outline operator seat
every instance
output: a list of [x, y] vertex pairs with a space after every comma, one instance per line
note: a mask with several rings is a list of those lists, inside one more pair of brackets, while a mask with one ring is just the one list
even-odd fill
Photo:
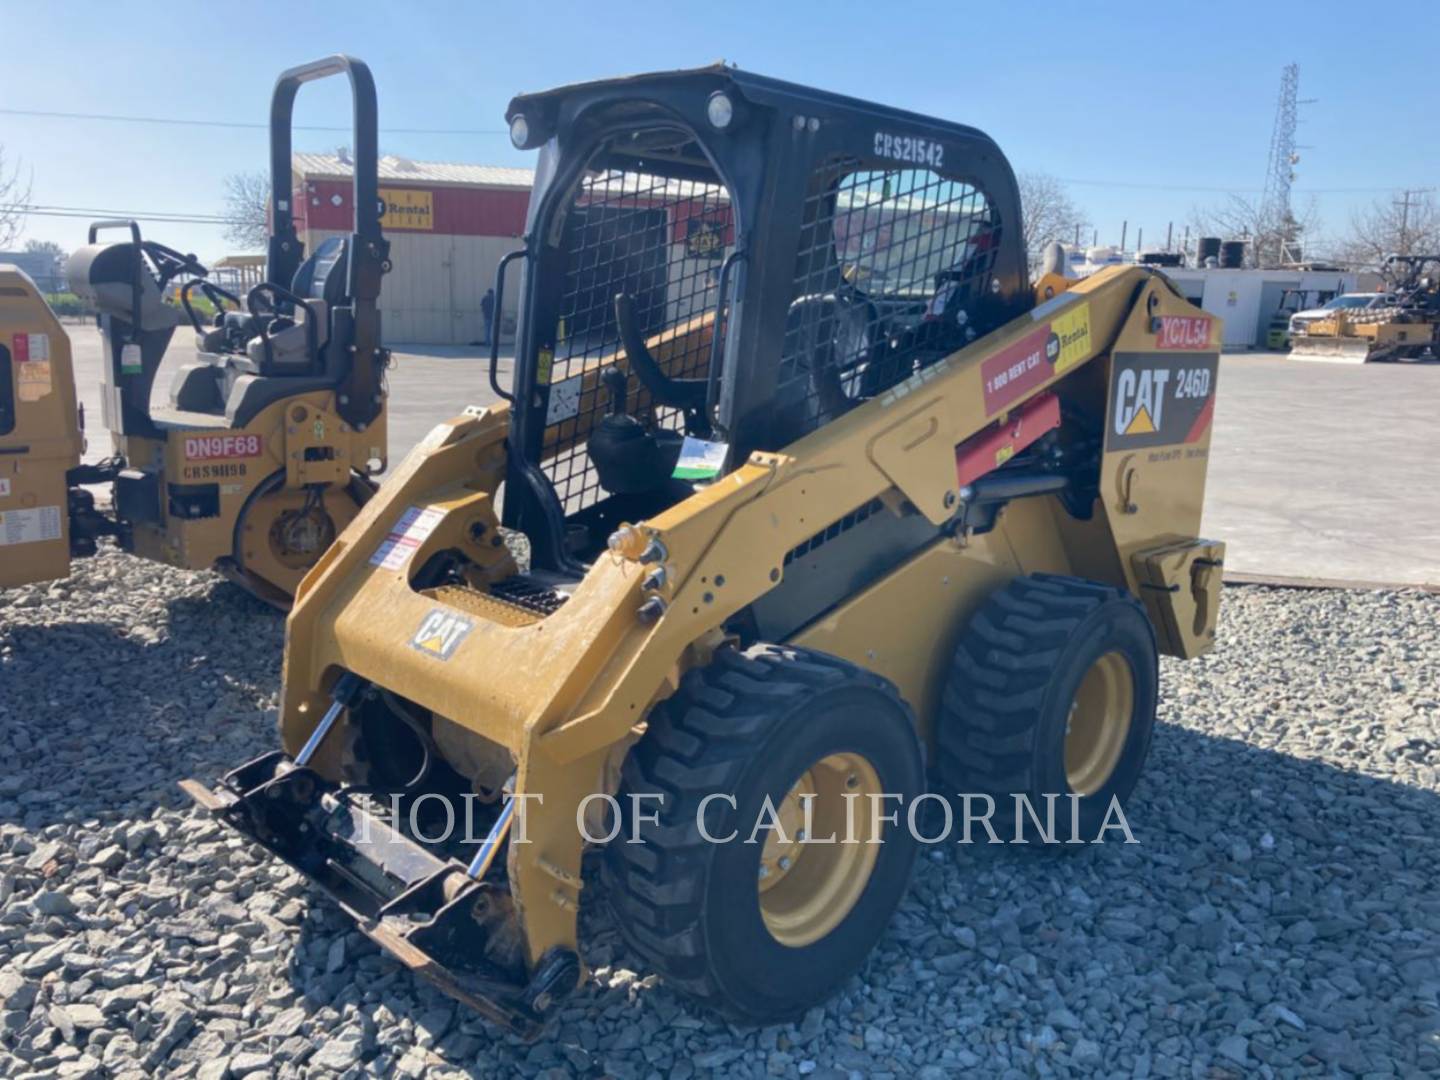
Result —
[[343, 348], [328, 349], [332, 337], [348, 342], [350, 312], [345, 305], [348, 262], [348, 239], [337, 237], [324, 240], [295, 272], [290, 291], [307, 307], [306, 315], [251, 314], [247, 312], [224, 312], [217, 326], [197, 335], [197, 360], [181, 368], [172, 386], [172, 407], [179, 413], [199, 412], [224, 417], [230, 427], [244, 427], [258, 412], [279, 398], [330, 387], [343, 377], [348, 356]]
[[[291, 282], [290, 291], [305, 302], [310, 314], [302, 319], [284, 315], [272, 318], [247, 345], [247, 355], [258, 374], [270, 376], [300, 376], [324, 374], [326, 369], [326, 348], [331, 330], [329, 314], [342, 306], [345, 300], [348, 242], [345, 238], [335, 237], [323, 241], [297, 270]], [[312, 319], [314, 323], [313, 333], [305, 324]]]

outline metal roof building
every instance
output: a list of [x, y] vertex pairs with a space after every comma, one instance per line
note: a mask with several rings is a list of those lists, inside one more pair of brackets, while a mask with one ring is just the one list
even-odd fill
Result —
[[[496, 265], [503, 254], [520, 247], [533, 174], [529, 169], [415, 161], [387, 154], [379, 161], [379, 189], [386, 208], [381, 223], [391, 247], [392, 272], [386, 275], [380, 300], [385, 341], [399, 343], [463, 345], [481, 341], [485, 333], [480, 300], [493, 285]], [[294, 154], [295, 219], [308, 251], [330, 236], [348, 235], [353, 225], [351, 163], [337, 154]], [[512, 336], [518, 291], [518, 272], [506, 291], [506, 312], [497, 313], [497, 328], [505, 341]]]

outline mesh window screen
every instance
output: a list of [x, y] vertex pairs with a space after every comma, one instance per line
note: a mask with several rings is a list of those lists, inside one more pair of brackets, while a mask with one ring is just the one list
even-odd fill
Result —
[[[600, 371], [615, 361], [621, 349], [615, 314], [615, 296], [629, 295], [636, 323], [661, 367], [673, 378], [697, 377], [706, 373], [717, 310], [719, 270], [734, 241], [729, 198], [722, 184], [613, 169], [591, 174], [582, 184], [567, 216], [562, 244], [569, 257], [561, 294], [554, 355], [545, 381], [550, 385], [543, 464], [567, 515], [593, 505], [606, 496], [586, 451], [586, 435], [609, 409], [610, 398], [600, 381]], [[679, 430], [684, 420], [680, 411], [654, 404], [632, 373], [627, 385], [627, 412], [650, 426]]]
[[855, 162], [830, 163], [815, 174], [804, 208], [794, 285], [781, 359], [776, 406], [782, 446], [983, 334], [980, 312], [989, 297], [1000, 225], [982, 193], [970, 185], [917, 169], [867, 170]]

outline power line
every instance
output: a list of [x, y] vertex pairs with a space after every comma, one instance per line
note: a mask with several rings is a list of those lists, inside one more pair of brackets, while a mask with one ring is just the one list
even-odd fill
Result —
[[[1077, 186], [1088, 186], [1140, 190], [1151, 190], [1169, 192], [1191, 192], [1221, 194], [1263, 194], [1263, 189], [1257, 188], [1191, 185], [1163, 183], [1150, 183], [1064, 177], [1057, 177], [1061, 182]], [[1304, 188], [1306, 194], [1355, 194], [1391, 192], [1403, 189], [1393, 185], [1370, 187]]]
[[[69, 120], [114, 122], [176, 126], [268, 130], [268, 125], [261, 123], [187, 118], [51, 111], [7, 108], [0, 108], [0, 114], [35, 118]], [[490, 136], [509, 134], [505, 129], [460, 129], [404, 128], [380, 128], [382, 134], [403, 135]], [[295, 125], [293, 130], [349, 134], [353, 130], [348, 127], [313, 125]]]
[[[268, 125], [261, 123], [187, 118], [0, 108], [0, 115], [53, 119], [255, 130], [268, 130]], [[1062, 182], [1078, 186], [1090, 186], [1122, 189], [1221, 194], [1264, 194], [1264, 189], [1240, 187], [1151, 183], [1085, 178], [1058, 177]], [[382, 134], [401, 135], [473, 136], [493, 136], [508, 135], [508, 129], [453, 129], [400, 127], [380, 129]], [[1312, 194], [1357, 194], [1390, 192], [1402, 189], [1392, 185], [1376, 187], [1306, 188]], [[318, 125], [296, 125], [293, 130], [347, 134], [353, 129], [346, 127]]]
[[[261, 123], [187, 118], [0, 108], [0, 115], [69, 120], [113, 122], [233, 129], [266, 130], [269, 126]], [[1150, 183], [1084, 178], [1058, 177], [1062, 182], [1078, 186], [1090, 186], [1122, 189], [1219, 194], [1264, 195], [1264, 189], [1240, 187]], [[400, 128], [380, 128], [382, 134], [401, 135], [473, 136], [492, 136], [509, 135], [506, 129]], [[1391, 185], [1371, 187], [1305, 188], [1311, 194], [1361, 194], [1390, 192], [1404, 189]], [[293, 130], [347, 134], [353, 129], [347, 127], [316, 125], [296, 125]]]
[[186, 217], [228, 219], [225, 215], [207, 211], [185, 211], [181, 210], [149, 211], [119, 211], [106, 208], [30, 203], [11, 203], [8, 209], [16, 209], [24, 211], [75, 211], [122, 217], [128, 215], [148, 216], [155, 214]]
[[14, 213], [23, 216], [67, 218], [141, 220], [187, 224], [208, 224], [223, 225], [232, 223], [233, 218], [215, 214], [169, 211], [143, 211], [19, 204], [0, 206], [0, 214]]
[[1117, 181], [1085, 178], [1055, 177], [1063, 183], [1078, 186], [1095, 186], [1099, 187], [1181, 192], [1232, 193], [1237, 194], [1258, 193], [1258, 189], [1251, 189], [1234, 187], [1187, 185]]

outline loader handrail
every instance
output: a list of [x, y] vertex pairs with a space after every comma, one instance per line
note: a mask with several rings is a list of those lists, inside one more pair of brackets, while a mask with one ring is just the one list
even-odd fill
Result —
[[712, 333], [705, 394], [704, 413], [707, 423], [713, 415], [719, 396], [723, 347], [722, 318], [729, 292], [731, 274], [735, 265], [747, 259], [746, 252], [737, 246], [723, 262], [718, 278], [716, 320]]
[[504, 291], [506, 274], [510, 262], [518, 258], [528, 256], [529, 252], [526, 246], [503, 255], [497, 266], [494, 293], [494, 306], [491, 319], [490, 338], [489, 382], [494, 393], [503, 400], [513, 403], [515, 399], [514, 393], [505, 391], [500, 385], [498, 377], [500, 342], [500, 324], [502, 320]]

